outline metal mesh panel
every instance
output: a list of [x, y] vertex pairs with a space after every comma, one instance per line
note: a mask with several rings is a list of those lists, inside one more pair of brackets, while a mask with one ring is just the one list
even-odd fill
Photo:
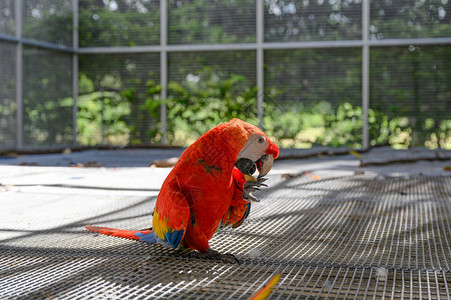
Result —
[[228, 121], [234, 117], [239, 117], [255, 124], [257, 123], [257, 116], [255, 67], [255, 51], [234, 51], [232, 52], [195, 52], [191, 53], [183, 52], [169, 53], [168, 58], [169, 63], [168, 108], [168, 142], [175, 144], [190, 144], [202, 134], [213, 127], [222, 122]]
[[324, 0], [312, 1], [299, 0], [291, 1], [267, 0], [265, 3], [265, 42], [306, 41], [333, 40], [352, 40], [361, 38], [361, 1], [343, 0], [345, 1], [322, 1]]
[[[357, 147], [361, 146], [361, 128], [362, 124], [361, 97], [361, 50], [357, 48], [347, 49], [317, 49], [295, 50], [277, 50], [265, 51], [265, 106], [264, 128], [283, 147], [309, 147], [315, 144], [335, 146], [342, 145]], [[289, 144], [284, 138], [292, 139]]]
[[16, 146], [16, 80], [16, 46], [13, 44], [0, 42], [0, 149], [13, 148]]
[[449, 37], [451, 30], [451, 3], [447, 0], [433, 0], [425, 1], [403, 0], [391, 1], [378, 0], [371, 1], [370, 34], [370, 39], [399, 38], [416, 38], [439, 37]]
[[160, 85], [159, 87], [160, 73], [159, 63], [160, 57], [157, 53], [138, 54], [82, 55], [79, 57], [80, 63], [80, 72], [81, 76], [79, 85], [80, 95], [78, 103], [78, 141], [82, 144], [88, 145], [99, 144], [112, 144], [119, 145], [155, 142], [161, 137], [158, 132]]
[[109, 0], [105, 1], [83, 0], [79, 0], [80, 19], [80, 46], [90, 47], [97, 46], [121, 46], [152, 45], [159, 44], [160, 36], [160, 20], [159, 5], [160, 1], [156, 0], [136, 1], [119, 1]]
[[23, 97], [24, 141], [24, 145], [29, 147], [38, 146], [45, 146], [69, 144], [73, 142], [73, 113], [72, 82], [72, 55], [24, 46], [23, 53], [23, 84], [24, 88]]
[[[251, 86], [255, 85], [255, 53], [252, 51], [215, 52], [181, 52], [169, 53], [168, 57], [169, 63], [169, 81], [173, 81], [186, 84], [191, 81], [197, 82], [209, 79], [219, 81], [234, 75], [241, 75], [244, 77], [239, 86]], [[187, 76], [191, 74], [193, 76]]]
[[46, 42], [54, 43], [59, 45], [72, 46], [73, 36], [72, 38], [73, 22], [72, 0], [23, 0], [24, 6], [23, 10], [24, 16], [23, 23], [23, 37]]
[[187, 0], [170, 0], [168, 4], [168, 44], [175, 44], [236, 43], [248, 43], [256, 41], [255, 32], [256, 5], [255, 0], [233, 1], [217, 1], [203, 0], [199, 1]]
[[374, 111], [370, 120], [370, 132], [374, 144], [385, 144], [389, 143], [398, 147], [419, 146], [427, 146], [432, 148], [440, 147], [447, 148], [451, 142], [451, 104], [450, 100], [451, 90], [449, 83], [451, 79], [451, 46], [416, 46], [412, 45], [408, 47], [396, 48], [377, 48], [371, 50], [371, 95], [370, 106]]
[[[2, 200], [7, 204], [0, 213], [3, 223], [0, 265], [0, 293], [2, 297], [83, 299], [104, 297], [124, 299], [189, 298], [215, 299], [222, 298], [248, 298], [274, 274], [279, 273], [281, 278], [272, 294], [272, 299], [298, 298], [381, 299], [448, 299], [451, 287], [451, 252], [451, 177], [382, 178], [369, 175], [335, 177], [331, 174], [319, 180], [312, 180], [311, 176], [295, 177], [267, 191], [260, 203], [254, 203], [250, 217], [240, 228], [220, 231], [209, 244], [214, 249], [235, 254], [241, 261], [241, 265], [190, 258], [187, 252], [110, 237], [100, 236], [82, 230], [82, 225], [88, 223], [103, 224], [125, 228], [142, 228], [149, 225], [155, 198], [123, 196], [115, 198], [98, 195], [81, 199], [75, 195], [45, 194], [30, 197], [26, 193], [6, 193]], [[12, 212], [19, 207], [30, 207], [38, 204], [41, 210], [26, 210], [19, 216]]]
[[14, 0], [2, 0], [4, 1], [0, 1], [0, 33], [5, 34], [11, 35], [15, 35], [15, 9]]

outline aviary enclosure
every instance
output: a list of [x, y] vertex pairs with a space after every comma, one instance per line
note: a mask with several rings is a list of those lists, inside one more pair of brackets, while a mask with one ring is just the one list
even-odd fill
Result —
[[82, 0], [3, 0], [0, 4], [0, 149], [60, 148], [73, 145], [122, 145], [152, 144], [187, 145], [212, 126], [238, 116], [262, 128], [283, 147], [307, 148], [316, 146], [364, 148], [377, 145], [388, 145], [400, 149], [416, 146], [451, 149], [451, 5], [448, 0], [420, 0], [386, 1], [336, 0], [294, 1], [262, 0], [228, 1]]

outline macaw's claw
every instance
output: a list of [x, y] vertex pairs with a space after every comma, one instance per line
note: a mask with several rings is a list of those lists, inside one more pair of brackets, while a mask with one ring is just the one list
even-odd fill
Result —
[[208, 248], [206, 252], [202, 253], [196, 252], [192, 252], [190, 253], [190, 257], [200, 259], [210, 259], [224, 261], [222, 262], [236, 263], [240, 264], [240, 262], [233, 254], [225, 253], [227, 254], [222, 254], [210, 248]]
[[257, 181], [259, 185], [257, 186], [262, 187], [260, 186], [268, 187], [268, 185], [263, 183], [263, 182], [267, 181], [268, 178], [258, 178]]
[[267, 178], [260, 178], [256, 180], [258, 181], [248, 181], [244, 183], [243, 188], [243, 192], [242, 196], [244, 200], [249, 201], [254, 201], [258, 202], [261, 201], [251, 194], [252, 193], [256, 191], [260, 191], [259, 187], [263, 186], [266, 187], [268, 186], [262, 182], [267, 181]]

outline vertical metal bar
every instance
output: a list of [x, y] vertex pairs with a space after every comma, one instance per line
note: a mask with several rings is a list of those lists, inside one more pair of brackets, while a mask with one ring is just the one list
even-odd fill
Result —
[[263, 130], [263, 117], [264, 111], [263, 107], [264, 95], [264, 55], [263, 51], [264, 31], [264, 9], [263, 0], [256, 0], [256, 41], [257, 45], [256, 62], [257, 84], [257, 113], [259, 124], [259, 128]]
[[23, 44], [21, 40], [22, 36], [23, 8], [23, 4], [22, 0], [15, 0], [15, 8], [16, 30], [15, 35], [19, 40], [17, 44], [16, 61], [16, 145], [18, 149], [23, 149]]
[[167, 87], [168, 73], [167, 46], [167, 36], [168, 32], [167, 11], [167, 0], [160, 0], [160, 44], [161, 48], [160, 57], [160, 77], [161, 93], [161, 97], [162, 103], [160, 109], [161, 127], [161, 131], [162, 135], [161, 144], [166, 144], [166, 139], [167, 127], [166, 120], [167, 116], [166, 109]]
[[369, 133], [368, 114], [370, 97], [369, 88], [370, 71], [369, 68], [370, 61], [369, 44], [369, 34], [370, 12], [370, 0], [362, 0], [362, 39], [363, 43], [362, 52], [362, 96], [363, 130], [362, 134], [363, 134], [362, 148], [366, 150], [369, 146]]
[[79, 73], [78, 58], [79, 36], [78, 32], [79, 18], [79, 8], [78, 10], [79, 0], [73, 0], [72, 5], [73, 3], [73, 30], [72, 34], [73, 38], [73, 47], [75, 51], [72, 56], [73, 74], [72, 73], [73, 79], [72, 85], [73, 105], [73, 144], [77, 146], [77, 136], [78, 132], [77, 128], [78, 98], [78, 81]]

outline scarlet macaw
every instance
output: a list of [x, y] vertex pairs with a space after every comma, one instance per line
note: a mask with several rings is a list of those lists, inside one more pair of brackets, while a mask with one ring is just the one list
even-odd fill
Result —
[[[224, 259], [231, 256], [221, 254], [211, 249], [208, 242], [219, 228], [230, 225], [234, 227], [239, 226], [248, 215], [251, 207], [251, 201], [258, 201], [251, 193], [264, 186], [265, 176], [270, 170], [274, 159], [279, 155], [279, 149], [260, 129], [248, 123], [238, 119], [234, 119], [228, 122], [218, 125], [203, 135], [183, 152], [179, 160], [165, 180], [158, 196], [153, 216], [153, 229], [137, 231], [121, 230], [95, 226], [87, 225], [88, 230], [114, 236], [137, 240], [149, 243], [165, 242], [174, 248], [180, 247], [198, 250], [200, 256]], [[259, 174], [256, 180], [252, 175], [257, 168]]]

